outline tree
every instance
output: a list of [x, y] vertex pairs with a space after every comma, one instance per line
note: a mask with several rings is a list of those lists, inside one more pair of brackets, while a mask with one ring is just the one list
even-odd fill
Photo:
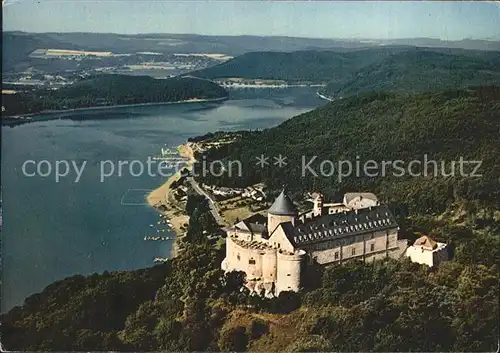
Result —
[[245, 327], [238, 326], [236, 327], [232, 327], [222, 330], [220, 335], [219, 342], [219, 347], [221, 351], [234, 352], [242, 352], [247, 350], [248, 343], [248, 339]]

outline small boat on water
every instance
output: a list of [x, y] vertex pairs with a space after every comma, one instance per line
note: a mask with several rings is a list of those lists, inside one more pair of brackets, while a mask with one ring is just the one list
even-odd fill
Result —
[[168, 261], [168, 258], [160, 258], [158, 257], [153, 260], [155, 263], [159, 263]]
[[146, 236], [145, 235], [144, 240], [159, 241], [164, 241], [171, 240], [175, 239], [173, 237], [163, 236]]

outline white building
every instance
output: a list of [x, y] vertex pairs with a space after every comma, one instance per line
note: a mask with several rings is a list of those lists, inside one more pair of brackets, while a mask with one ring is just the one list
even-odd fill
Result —
[[423, 236], [415, 241], [415, 243], [406, 250], [406, 256], [410, 258], [412, 262], [428, 265], [430, 267], [436, 266], [443, 261], [447, 261], [449, 257], [448, 251], [447, 244], [437, 242], [427, 236]]

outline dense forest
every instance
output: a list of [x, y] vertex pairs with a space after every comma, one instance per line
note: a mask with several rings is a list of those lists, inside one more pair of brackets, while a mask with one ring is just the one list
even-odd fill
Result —
[[85, 78], [71, 85], [56, 90], [44, 89], [15, 94], [2, 95], [2, 104], [5, 109], [2, 115], [9, 116], [19, 114], [34, 113], [46, 110], [55, 110], [102, 106], [143, 103], [174, 102], [196, 98], [207, 99], [227, 97], [227, 92], [217, 84], [204, 80], [189, 78], [156, 79], [146, 76], [108, 75], [98, 75], [93, 77]]
[[322, 93], [334, 97], [343, 97], [364, 92], [400, 91], [411, 92], [440, 91], [438, 90], [463, 88], [473, 85], [483, 85], [498, 84], [500, 80], [500, 56], [498, 52], [487, 52], [432, 48], [397, 47], [373, 48], [345, 52], [327, 51], [263, 52], [247, 53], [219, 65], [190, 73], [195, 76], [214, 79], [237, 77], [252, 79], [265, 79], [284, 80], [290, 83], [305, 82], [328, 83]]
[[[490, 210], [500, 209], [500, 197], [498, 183], [500, 172], [500, 147], [497, 141], [500, 124], [500, 87], [483, 87], [475, 89], [408, 95], [390, 93], [368, 94], [335, 101], [315, 110], [290, 119], [276, 127], [255, 132], [241, 132], [235, 143], [211, 150], [202, 157], [209, 163], [213, 160], [226, 161], [226, 171], [216, 178], [207, 172], [204, 177], [200, 170], [202, 164], [196, 164], [195, 169], [200, 175], [199, 180], [208, 184], [241, 187], [264, 181], [274, 190], [286, 184], [291, 192], [321, 191], [334, 199], [347, 191], [370, 190], [378, 194], [383, 201], [395, 203], [411, 214], [442, 213], [454, 202], [461, 202]], [[280, 168], [272, 164], [264, 168], [255, 167], [256, 157], [263, 155], [270, 157], [270, 164], [279, 153], [287, 157], [287, 165]], [[463, 165], [463, 174], [458, 165], [461, 158], [465, 161], [483, 161], [476, 173], [482, 177], [471, 177], [475, 164]], [[394, 161], [401, 160], [402, 172], [391, 165], [383, 167], [382, 162]], [[237, 160], [241, 162], [243, 175], [237, 178], [236, 163], [228, 163]], [[364, 166], [370, 159], [378, 165], [365, 172]], [[352, 173], [348, 176], [338, 176], [349, 172], [349, 166], [339, 164], [343, 161], [350, 161]], [[411, 160], [421, 161], [411, 165], [411, 174], [409, 167]]]
[[353, 75], [347, 82], [330, 82], [324, 89], [324, 94], [335, 97], [345, 97], [366, 92], [383, 92], [387, 91], [398, 92], [427, 92], [463, 88], [471, 86], [500, 84], [500, 56], [498, 52], [496, 56], [486, 55], [479, 57], [447, 54], [429, 51], [412, 50], [395, 54], [364, 67]]
[[[498, 235], [488, 235], [441, 220], [433, 226], [453, 237], [454, 259], [433, 270], [407, 261], [384, 260], [369, 264], [358, 262], [326, 268], [311, 266], [306, 274], [304, 288], [298, 293], [284, 292], [274, 299], [248, 295], [240, 290], [245, 274], [238, 272], [225, 273], [219, 268], [225, 250], [208, 240], [214, 222], [205, 202], [198, 197], [190, 195], [187, 208], [190, 218], [187, 236], [179, 241], [181, 251], [178, 257], [149, 269], [71, 277], [48, 286], [43, 292], [29, 296], [22, 307], [17, 307], [1, 317], [2, 346], [8, 350], [107, 351], [272, 351], [293, 352], [340, 351], [495, 351], [498, 343]], [[201, 229], [210, 230], [206, 235]]]
[[[264, 79], [285, 80], [291, 82], [309, 81], [318, 82], [326, 82], [330, 77], [340, 76], [346, 80], [351, 77], [352, 73], [361, 66], [356, 57], [351, 54], [347, 54], [330, 51], [299, 51], [290, 53], [282, 52], [261, 52], [247, 53], [216, 66], [201, 70], [192, 72], [189, 74], [199, 77], [210, 78], [212, 79], [238, 77], [252, 79]], [[370, 57], [370, 53], [366, 53], [366, 57]]]

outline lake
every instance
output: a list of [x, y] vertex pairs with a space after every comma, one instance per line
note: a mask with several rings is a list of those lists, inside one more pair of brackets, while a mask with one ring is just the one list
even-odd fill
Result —
[[[22, 304], [25, 297], [40, 291], [50, 283], [72, 275], [107, 271], [136, 269], [152, 266], [154, 257], [169, 257], [171, 248], [170, 241], [145, 241], [143, 237], [157, 234], [158, 214], [144, 202], [144, 196], [166, 180], [161, 175], [151, 176], [146, 172], [139, 176], [136, 170], [125, 168], [121, 176], [116, 173], [100, 182], [101, 162], [140, 161], [145, 165], [148, 157], [159, 156], [162, 147], [174, 147], [184, 142], [187, 138], [219, 130], [261, 129], [274, 126], [285, 120], [324, 104], [316, 95], [314, 88], [290, 88], [286, 89], [245, 89], [232, 91], [228, 100], [221, 103], [196, 103], [118, 108], [58, 114], [56, 120], [44, 120], [10, 127], [2, 126], [2, 190], [3, 202], [1, 311], [5, 312], [14, 306]], [[76, 170], [69, 170], [67, 175], [56, 181], [54, 174], [29, 176], [22, 173], [25, 161], [32, 161], [25, 165], [26, 174], [37, 174], [36, 164], [42, 161], [39, 174], [47, 174], [49, 164], [54, 170], [56, 163], [66, 161], [80, 167], [86, 162], [78, 183]], [[168, 230], [160, 235], [170, 235]]]

